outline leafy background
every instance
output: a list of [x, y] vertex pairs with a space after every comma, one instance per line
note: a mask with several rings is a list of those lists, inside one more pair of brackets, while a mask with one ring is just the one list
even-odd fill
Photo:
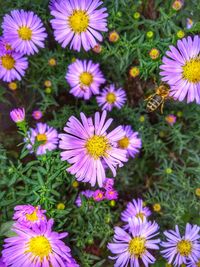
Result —
[[[178, 39], [177, 32], [182, 29], [186, 35], [198, 34], [200, 29], [199, 18], [200, 2], [196, 0], [185, 1], [184, 7], [179, 11], [174, 11], [171, 7], [173, 1], [151, 0], [146, 1], [112, 0], [103, 1], [109, 12], [109, 31], [116, 30], [120, 36], [118, 43], [110, 43], [106, 32], [102, 47], [102, 51], [99, 55], [91, 51], [78, 53], [62, 48], [55, 42], [49, 21], [51, 17], [49, 12], [47, 0], [8, 0], [0, 3], [0, 24], [4, 15], [14, 9], [32, 10], [38, 14], [44, 22], [49, 36], [45, 48], [37, 55], [29, 57], [29, 68], [26, 76], [18, 84], [18, 88], [15, 92], [8, 89], [8, 84], [0, 82], [0, 221], [0, 247], [3, 243], [3, 239], [11, 234], [10, 229], [14, 205], [28, 203], [36, 205], [40, 204], [56, 222], [55, 229], [59, 231], [69, 231], [69, 236], [67, 240], [75, 257], [82, 267], [113, 266], [113, 262], [107, 260], [109, 253], [106, 248], [107, 243], [112, 239], [114, 225], [121, 225], [120, 214], [128, 202], [133, 198], [142, 197], [147, 205], [151, 207], [156, 203], [161, 204], [161, 212], [153, 212], [152, 218], [158, 222], [162, 231], [178, 224], [183, 230], [187, 222], [200, 224], [199, 214], [200, 210], [199, 198], [195, 193], [196, 189], [200, 187], [200, 122], [199, 117], [200, 109], [198, 105], [168, 101], [165, 105], [164, 114], [157, 112], [147, 115], [144, 98], [154, 92], [156, 86], [160, 83], [159, 66], [163, 55], [171, 44], [175, 44]], [[74, 178], [65, 171], [67, 163], [60, 160], [59, 150], [38, 158], [28, 155], [21, 145], [22, 139], [15, 126], [9, 119], [9, 111], [16, 106], [24, 106], [27, 113], [27, 119], [31, 127], [36, 124], [31, 118], [32, 111], [37, 108], [41, 109], [44, 114], [43, 121], [56, 128], [61, 132], [66, 122], [71, 115], [79, 116], [81, 111], [91, 116], [98, 108], [94, 97], [89, 101], [78, 100], [69, 94], [69, 87], [65, 79], [67, 68], [74, 58], [89, 59], [100, 63], [108, 83], [114, 83], [118, 86], [122, 86], [127, 91], [128, 101], [127, 105], [120, 110], [114, 110], [108, 115], [114, 118], [114, 124], [129, 124], [140, 133], [143, 144], [142, 150], [136, 159], [130, 161], [119, 171], [115, 180], [115, 186], [119, 193], [119, 199], [114, 207], [107, 201], [97, 203], [83, 199], [83, 204], [80, 209], [73, 205], [79, 191], [90, 187], [86, 184], [79, 184], [78, 188], [73, 187]], [[134, 79], [129, 77], [129, 70], [131, 66], [138, 66], [140, 70], [140, 76]], [[172, 127], [166, 123], [165, 118], [169, 114], [175, 114], [178, 122]], [[160, 57], [156, 60], [150, 59], [149, 52], [153, 48], [160, 49]], [[193, 19], [194, 25], [191, 30], [186, 30], [186, 21], [188, 17]], [[44, 84], [45, 80], [52, 81], [51, 92], [46, 92]], [[158, 262], [153, 266], [164, 266], [164, 260], [157, 254]], [[53, 67], [48, 64], [49, 58], [56, 58], [57, 65]], [[58, 210], [56, 205], [61, 202], [65, 204], [65, 210]], [[151, 40], [145, 35], [149, 31], [154, 31], [154, 36]], [[141, 18], [134, 19], [134, 12], [140, 12]]]

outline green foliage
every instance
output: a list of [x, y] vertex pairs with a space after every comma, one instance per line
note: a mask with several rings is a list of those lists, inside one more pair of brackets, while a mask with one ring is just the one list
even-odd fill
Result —
[[[17, 147], [20, 138], [15, 129], [10, 131], [4, 130], [0, 132], [1, 143], [0, 150], [0, 245], [6, 236], [12, 235], [9, 229], [12, 224], [13, 209], [16, 205], [29, 203], [35, 205], [40, 205], [47, 210], [47, 215], [55, 219], [55, 230], [70, 232], [67, 240], [72, 248], [73, 254], [82, 267], [113, 266], [113, 262], [109, 261], [106, 247], [113, 235], [113, 227], [120, 224], [120, 213], [132, 198], [142, 197], [151, 208], [156, 202], [162, 206], [159, 213], [153, 212], [152, 218], [158, 222], [162, 230], [173, 227], [177, 224], [183, 229], [187, 222], [200, 224], [199, 214], [200, 210], [199, 197], [195, 195], [195, 190], [200, 187], [200, 125], [199, 121], [200, 107], [194, 104], [179, 103], [171, 100], [166, 103], [163, 115], [158, 111], [152, 114], [146, 114], [144, 97], [153, 92], [156, 84], [160, 84], [159, 67], [163, 55], [171, 44], [175, 44], [178, 38], [176, 34], [181, 28], [188, 35], [200, 33], [199, 13], [200, 9], [200, 2], [195, 0], [187, 1], [183, 9], [176, 12], [171, 7], [172, 1], [161, 1], [105, 0], [104, 5], [108, 8], [109, 16], [109, 31], [116, 30], [120, 36], [118, 43], [110, 43], [106, 33], [102, 47], [102, 53], [96, 54], [92, 51], [78, 53], [62, 48], [55, 42], [49, 22], [51, 17], [48, 8], [48, 0], [9, 0], [0, 2], [0, 23], [5, 14], [16, 8], [32, 10], [38, 14], [44, 22], [49, 35], [45, 48], [36, 55], [29, 58], [30, 66], [26, 76], [18, 85], [17, 91], [10, 91], [6, 83], [0, 86], [0, 102], [8, 106], [24, 106], [27, 113], [27, 119], [29, 126], [34, 126], [31, 116], [32, 110], [39, 108], [44, 114], [43, 120], [61, 132], [69, 117], [73, 115], [78, 117], [81, 111], [91, 116], [99, 109], [94, 98], [86, 102], [75, 99], [69, 92], [69, 86], [65, 79], [67, 68], [74, 58], [89, 59], [99, 63], [108, 83], [114, 83], [118, 86], [122, 86], [127, 90], [128, 104], [120, 110], [114, 110], [108, 115], [114, 119], [113, 125], [129, 124], [141, 135], [143, 146], [142, 151], [135, 159], [131, 159], [125, 166], [118, 171], [116, 179], [116, 187], [119, 193], [119, 198], [115, 207], [111, 207], [107, 200], [99, 203], [82, 198], [82, 205], [79, 209], [73, 204], [80, 191], [90, 187], [86, 184], [79, 184], [78, 188], [73, 188], [73, 182], [75, 178], [66, 172], [67, 163], [61, 161], [59, 151], [48, 153], [44, 156], [37, 157], [29, 154], [26, 148]], [[131, 66], [138, 66], [140, 70], [140, 77], [134, 80], [127, 75]], [[173, 126], [169, 126], [165, 120], [167, 114], [173, 114], [177, 116], [177, 123]], [[149, 55], [149, 51], [153, 48], [159, 49], [160, 55], [157, 60], [152, 60]], [[186, 18], [193, 16], [194, 25], [190, 30], [186, 29]], [[44, 84], [45, 80], [51, 80], [51, 92], [46, 92]], [[163, 259], [159, 258], [154, 267], [164, 266]], [[49, 66], [48, 61], [53, 57], [56, 61], [56, 66]], [[138, 19], [134, 19], [134, 12], [140, 12], [142, 16]], [[146, 34], [149, 30], [154, 32], [153, 38], [148, 38]], [[64, 210], [58, 210], [57, 205], [62, 202], [65, 206]]]

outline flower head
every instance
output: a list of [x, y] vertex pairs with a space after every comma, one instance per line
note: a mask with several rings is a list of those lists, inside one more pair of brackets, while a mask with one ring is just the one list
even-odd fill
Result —
[[93, 199], [97, 202], [102, 201], [103, 200], [105, 196], [104, 197], [104, 192], [103, 191], [98, 189], [99, 190], [94, 191], [93, 195]]
[[[140, 218], [141, 220], [145, 220], [147, 218], [151, 215], [151, 212], [148, 207], [144, 207], [144, 204], [142, 199], [133, 199], [132, 202], [130, 202], [128, 203], [126, 208], [125, 211], [122, 212], [121, 216], [121, 220], [128, 223], [130, 220], [131, 219], [137, 217], [135, 218]], [[125, 226], [125, 229], [127, 229], [129, 228], [129, 224]]]
[[118, 192], [117, 191], [113, 189], [110, 189], [106, 191], [105, 195], [105, 199], [110, 200], [114, 200], [118, 199]]
[[156, 245], [161, 241], [158, 239], [153, 239], [158, 233], [159, 226], [154, 222], [143, 222], [139, 219], [135, 219], [130, 222], [130, 233], [128, 233], [119, 227], [115, 227], [114, 243], [108, 243], [108, 249], [114, 254], [116, 254], [116, 256], [110, 258], [117, 261], [114, 266], [118, 267], [118, 266], [122, 267], [129, 266], [137, 267], [141, 266], [142, 261], [146, 267], [155, 262], [155, 258], [148, 250], [158, 250], [160, 246]]
[[152, 48], [149, 53], [149, 56], [152, 57], [150, 58], [154, 60], [158, 59], [159, 55], [160, 57], [160, 51], [156, 48]]
[[94, 46], [92, 50], [94, 50], [92, 51], [98, 54], [102, 52], [102, 46], [99, 44], [98, 44]]
[[[39, 226], [34, 225], [32, 230], [20, 224], [14, 224], [13, 230], [16, 234], [16, 236], [4, 239], [4, 248], [2, 252], [3, 259], [7, 266], [13, 267], [17, 266], [28, 267], [39, 266], [43, 267], [48, 266], [67, 266], [63, 263], [70, 262], [71, 256], [69, 247], [65, 245], [61, 239], [67, 236], [67, 233], [59, 233], [52, 231], [53, 221], [52, 219], [47, 222]], [[13, 255], [13, 251], [15, 252]]]
[[6, 82], [10, 82], [14, 80], [21, 80], [21, 76], [22, 78], [25, 74], [25, 71], [28, 67], [28, 61], [26, 57], [25, 57], [20, 53], [18, 53], [14, 51], [6, 51], [3, 49], [1, 49], [1, 43], [0, 45], [0, 79], [1, 79]]
[[182, 7], [184, 3], [184, 1], [182, 0], [175, 0], [172, 5], [172, 8], [177, 11], [179, 11]]
[[61, 44], [64, 49], [70, 43], [70, 48], [80, 52], [82, 46], [85, 51], [91, 50], [90, 49], [97, 45], [97, 41], [100, 42], [104, 39], [103, 38], [100, 32], [104, 32], [107, 31], [107, 9], [101, 7], [102, 1], [97, 0], [93, 1], [87, 0], [84, 1], [80, 0], [63, 0], [59, 1], [52, 1], [54, 5], [51, 5], [51, 15], [55, 17], [51, 22], [54, 32], [55, 39]]
[[80, 114], [81, 118], [81, 123], [76, 117], [72, 116], [69, 119], [64, 130], [67, 134], [59, 134], [60, 140], [59, 147], [64, 150], [61, 154], [62, 160], [66, 160], [72, 165], [66, 170], [77, 177], [77, 181], [90, 182], [93, 187], [97, 181], [101, 188], [106, 177], [103, 165], [104, 160], [111, 170], [114, 176], [116, 175], [116, 168], [119, 166], [123, 166], [123, 162], [127, 162], [126, 153], [124, 150], [117, 148], [117, 141], [121, 139], [124, 134], [122, 127], [120, 126], [108, 133], [107, 130], [112, 122], [112, 118], [106, 121], [106, 113], [105, 111], [101, 115], [99, 112], [95, 112], [94, 123], [92, 118], [88, 118], [82, 113]]
[[140, 138], [138, 136], [138, 132], [134, 132], [131, 127], [130, 125], [126, 125], [128, 126], [123, 126], [123, 131], [124, 129], [125, 134], [122, 139], [121, 138], [118, 142], [118, 147], [127, 151], [128, 156], [132, 157], [134, 158], [136, 154], [138, 154], [142, 146], [142, 142]]
[[17, 87], [17, 83], [13, 82], [11, 82], [8, 84], [8, 88], [13, 91], [17, 90], [18, 86]]
[[170, 50], [166, 52], [166, 56], [164, 56], [163, 60], [163, 65], [159, 66], [162, 71], [160, 73], [163, 81], [168, 83], [170, 87], [170, 96], [177, 100], [182, 101], [187, 98], [187, 103], [195, 101], [200, 104], [200, 74], [199, 76], [200, 68], [200, 60], [199, 56], [200, 52], [200, 37], [196, 35], [194, 38], [190, 37], [184, 38], [177, 42], [177, 48], [173, 46], [170, 46]]
[[10, 113], [10, 116], [12, 120], [16, 123], [20, 123], [24, 121], [25, 119], [25, 109], [23, 108], [15, 108], [17, 109], [13, 109]]
[[90, 190], [84, 190], [86, 191], [81, 191], [78, 196], [75, 202], [75, 203], [79, 208], [82, 204], [81, 195], [85, 197], [86, 198], [92, 198], [94, 193], [94, 191]]
[[29, 228], [36, 224], [39, 225], [43, 222], [46, 222], [46, 216], [44, 215], [46, 212], [46, 211], [41, 209], [40, 206], [35, 207], [31, 205], [19, 205], [14, 208], [15, 212], [13, 216], [13, 219], [17, 221], [19, 223]]
[[165, 119], [167, 123], [171, 126], [173, 126], [176, 122], [176, 116], [172, 114], [170, 114], [166, 116]]
[[199, 244], [198, 240], [200, 237], [199, 233], [200, 227], [196, 225], [190, 225], [189, 223], [186, 225], [185, 234], [181, 237], [178, 226], [175, 227], [175, 231], [173, 230], [165, 231], [164, 234], [166, 236], [167, 240], [166, 242], [162, 242], [161, 244], [164, 248], [163, 252], [162, 250], [163, 257], [167, 259], [169, 263], [171, 263], [175, 265], [175, 266], [179, 266], [182, 264], [186, 264], [188, 260], [195, 261], [197, 260], [200, 254], [200, 242]]
[[131, 67], [129, 71], [129, 75], [133, 78], [137, 78], [135, 77], [139, 76], [140, 72], [139, 68], [135, 66], [136, 67]]
[[41, 119], [43, 115], [41, 111], [39, 110], [35, 110], [34, 112], [33, 110], [32, 117], [36, 120], [40, 120]]
[[181, 38], [185, 37], [185, 32], [183, 30], [179, 30], [176, 34], [179, 39], [183, 39]]
[[113, 42], [114, 43], [118, 41], [120, 37], [119, 38], [119, 34], [115, 31], [113, 31], [109, 33], [109, 37], [108, 37], [110, 42]]
[[187, 18], [186, 21], [186, 27], [187, 29], [191, 29], [194, 23], [192, 19], [191, 18]]
[[114, 179], [112, 178], [106, 178], [104, 181], [103, 186], [105, 190], [111, 190], [113, 188], [114, 184]]
[[4, 16], [2, 26], [5, 39], [10, 43], [11, 47], [17, 51], [24, 54], [30, 55], [38, 52], [38, 47], [44, 47], [44, 40], [47, 36], [45, 29], [41, 20], [38, 16], [31, 11], [17, 10], [12, 10], [11, 13]]
[[102, 110], [106, 110], [111, 111], [113, 107], [117, 107], [119, 109], [125, 104], [126, 100], [126, 96], [125, 92], [122, 88], [116, 89], [114, 85], [113, 84], [108, 87], [105, 88], [100, 94], [100, 96], [97, 96], [97, 102], [99, 106], [102, 106]]
[[49, 66], [53, 67], [56, 66], [57, 62], [56, 63], [56, 59], [52, 58], [50, 58], [48, 62]]
[[[37, 123], [36, 127], [35, 129], [31, 128], [29, 134], [30, 144], [27, 144], [27, 148], [32, 152], [33, 152], [33, 146], [36, 146], [37, 144], [36, 153], [38, 155], [46, 154], [47, 150], [50, 151], [54, 150], [57, 148], [58, 140], [58, 135], [57, 130], [52, 127], [49, 126], [45, 123]], [[25, 140], [28, 141], [28, 139]]]
[[101, 71], [100, 72], [99, 64], [94, 64], [91, 60], [87, 61], [87, 60], [82, 61], [80, 60], [76, 60], [75, 62], [70, 65], [69, 66], [66, 76], [66, 79], [69, 84], [71, 88], [70, 93], [79, 98], [89, 99], [93, 93], [95, 95], [99, 93], [99, 86], [105, 82], [105, 80]]

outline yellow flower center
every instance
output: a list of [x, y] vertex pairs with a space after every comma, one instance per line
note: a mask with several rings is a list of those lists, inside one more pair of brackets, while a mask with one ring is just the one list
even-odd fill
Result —
[[89, 23], [89, 17], [86, 12], [87, 11], [79, 10], [75, 10], [71, 16], [69, 18], [69, 23], [72, 30], [77, 34], [79, 34], [86, 31], [88, 27]]
[[10, 55], [4, 55], [6, 56], [2, 56], [1, 59], [2, 66], [6, 69], [9, 70], [13, 69], [15, 65], [15, 61], [13, 57]]
[[145, 214], [141, 212], [140, 212], [136, 214], [136, 217], [141, 219], [143, 221], [145, 217]]
[[25, 252], [29, 253], [30, 252], [34, 256], [40, 257], [40, 261], [44, 261], [43, 260], [44, 257], [48, 257], [51, 252], [52, 252], [52, 248], [50, 243], [48, 239], [46, 237], [42, 236], [36, 236], [31, 238], [28, 244], [28, 250]]
[[186, 240], [183, 240], [179, 241], [177, 245], [177, 249], [181, 256], [187, 256], [185, 257], [189, 256], [192, 250], [192, 243], [190, 241]]
[[102, 136], [94, 135], [94, 136], [88, 139], [86, 143], [86, 147], [88, 154], [94, 158], [95, 160], [99, 159], [99, 158], [107, 155], [107, 151], [110, 147], [110, 146], [106, 137]]
[[113, 104], [116, 100], [116, 95], [113, 93], [108, 93], [106, 97], [107, 102], [111, 104]]
[[87, 72], [83, 72], [80, 76], [79, 78], [82, 85], [86, 86], [90, 86], [93, 81], [93, 77], [91, 73]]
[[30, 214], [26, 214], [26, 218], [28, 221], [32, 221], [33, 222], [38, 220], [37, 211], [35, 210], [34, 212]]
[[118, 141], [118, 146], [122, 149], [127, 149], [127, 147], [128, 147], [130, 143], [129, 138], [125, 136], [125, 137]]
[[38, 134], [36, 138], [37, 138], [37, 141], [42, 143], [45, 144], [47, 140], [47, 138], [46, 134]]
[[186, 63], [183, 67], [183, 77], [187, 80], [192, 83], [196, 83], [200, 82], [200, 59], [198, 58], [194, 59], [189, 60], [191, 61], [186, 62]]
[[30, 40], [31, 40], [32, 34], [32, 30], [29, 28], [25, 26], [23, 26], [19, 28], [18, 33], [20, 38], [25, 41]]
[[129, 243], [128, 250], [130, 254], [135, 256], [137, 257], [141, 257], [146, 250], [146, 249], [145, 245], [146, 241], [144, 238], [140, 237], [134, 237]]

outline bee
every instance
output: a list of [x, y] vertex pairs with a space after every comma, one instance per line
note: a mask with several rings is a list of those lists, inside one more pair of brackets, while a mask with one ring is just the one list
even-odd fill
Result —
[[160, 106], [161, 112], [162, 113], [163, 113], [163, 109], [165, 101], [165, 100], [169, 98], [169, 86], [165, 84], [162, 84], [155, 89], [155, 93], [151, 95], [146, 99], [144, 100], [148, 101], [147, 104], [147, 112], [153, 112], [159, 108]]

